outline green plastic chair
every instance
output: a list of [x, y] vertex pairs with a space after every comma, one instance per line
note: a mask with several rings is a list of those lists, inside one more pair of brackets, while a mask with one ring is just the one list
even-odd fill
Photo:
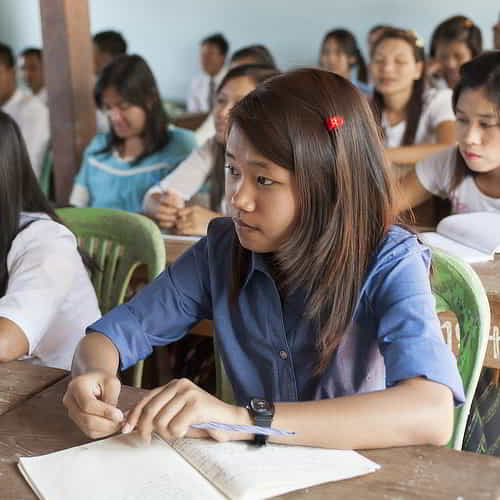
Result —
[[491, 315], [487, 295], [479, 278], [473, 269], [463, 261], [434, 248], [432, 261], [433, 271], [431, 282], [432, 288], [436, 301], [436, 308], [437, 312], [449, 311], [454, 313], [458, 321], [460, 333], [460, 342], [458, 360], [458, 367], [462, 380], [466, 399], [464, 405], [455, 409], [453, 435], [447, 447], [461, 451], [463, 442], [466, 425], [472, 402], [483, 364], [489, 335]]
[[[133, 273], [142, 264], [147, 264], [147, 281], [151, 283], [166, 267], [166, 255], [164, 243], [159, 229], [153, 221], [142, 215], [120, 210], [100, 208], [62, 208], [57, 210], [57, 214], [77, 237], [80, 248], [91, 256], [98, 267], [90, 273], [101, 311], [104, 314], [123, 302]], [[143, 361], [139, 361], [134, 368], [133, 383], [134, 387], [140, 387], [142, 381]]]
[[[460, 346], [458, 360], [458, 367], [462, 380], [466, 399], [464, 405], [455, 409], [453, 435], [447, 447], [461, 451], [468, 416], [482, 367], [486, 351], [489, 333], [491, 315], [487, 296], [480, 280], [475, 272], [468, 264], [437, 249], [433, 249], [433, 257], [432, 261], [433, 269], [431, 284], [436, 301], [436, 312], [452, 311], [456, 316], [460, 329]], [[234, 403], [235, 399], [232, 387], [218, 352], [214, 335], [214, 342], [217, 398], [229, 403]]]
[[52, 180], [53, 160], [52, 149], [48, 148], [44, 156], [39, 182], [41, 188], [46, 197], [49, 198], [51, 195]]

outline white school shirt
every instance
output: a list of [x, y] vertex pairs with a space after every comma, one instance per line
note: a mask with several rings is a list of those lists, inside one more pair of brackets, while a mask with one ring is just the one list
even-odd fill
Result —
[[2, 110], [8, 114], [15, 120], [19, 127], [25, 141], [32, 166], [32, 167], [38, 179], [41, 173], [44, 157], [48, 147], [50, 135], [49, 113], [47, 108], [38, 97], [34, 96], [26, 91], [17, 88], [9, 100], [2, 106]]
[[151, 197], [153, 193], [163, 193], [168, 189], [170, 189], [180, 196], [186, 201], [192, 198], [200, 189], [206, 180], [213, 167], [215, 158], [215, 136], [208, 140], [199, 148], [195, 150], [171, 173], [163, 178], [160, 183], [156, 184], [149, 189], [143, 199], [143, 209], [145, 213], [152, 213], [154, 210], [154, 202]]
[[34, 221], [19, 232], [13, 241], [7, 257], [8, 283], [6, 294], [0, 298], [0, 316], [11, 320], [22, 329], [29, 343], [29, 351], [26, 357], [31, 363], [66, 369], [70, 369], [75, 348], [85, 332], [85, 328], [101, 316], [96, 296], [85, 267], [77, 250], [76, 238], [66, 227], [52, 220], [46, 214], [22, 213], [20, 221], [21, 227], [29, 222]]
[[[447, 121], [455, 121], [455, 117], [452, 106], [452, 93], [451, 89], [443, 89], [427, 88], [423, 94], [423, 106], [415, 137], [414, 144], [431, 144], [436, 143], [436, 129], [440, 123]], [[383, 113], [382, 118], [382, 126], [384, 131], [386, 147], [400, 147], [406, 126], [406, 120], [403, 121], [391, 127]]]
[[35, 96], [42, 101], [42, 103], [46, 106], [48, 106], [48, 92], [46, 87], [43, 87]]
[[[192, 79], [190, 90], [187, 100], [187, 112], [208, 112], [211, 108], [211, 103], [209, 102], [210, 86], [210, 81], [211, 77], [207, 73], [202, 73]], [[217, 75], [213, 76], [214, 82], [214, 94], [228, 70], [227, 66], [223, 66]]]
[[444, 199], [450, 199], [452, 206], [452, 214], [482, 211], [500, 212], [500, 198], [493, 198], [486, 195], [481, 192], [476, 183], [473, 176], [467, 175], [463, 180], [455, 189], [451, 189], [455, 170], [456, 160], [456, 155], [460, 154], [456, 146], [441, 151], [417, 163], [416, 168], [416, 174], [423, 187], [429, 192]]

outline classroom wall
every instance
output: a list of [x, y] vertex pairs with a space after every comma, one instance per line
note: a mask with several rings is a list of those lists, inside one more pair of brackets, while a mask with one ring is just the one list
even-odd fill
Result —
[[[434, 27], [445, 18], [455, 14], [463, 14], [471, 17], [482, 30], [485, 48], [492, 48], [492, 26], [499, 15], [500, 5], [497, 0], [457, 0], [450, 2], [431, 0], [353, 0], [342, 2], [331, 0], [254, 0], [245, 3], [232, 0], [183, 0], [179, 2], [170, 0], [89, 0], [92, 32], [113, 28], [121, 31], [129, 42], [130, 52], [142, 54], [151, 65], [156, 76], [163, 96], [183, 100], [191, 78], [198, 70], [198, 45], [201, 38], [216, 31], [223, 31], [234, 49], [250, 43], [264, 43], [271, 49], [282, 70], [299, 65], [311, 65], [317, 62], [319, 45], [325, 32], [335, 27], [345, 27], [353, 31], [364, 49], [367, 30], [375, 24], [388, 23], [407, 28], [414, 28], [427, 43]], [[41, 45], [41, 31], [38, 0], [0, 0], [0, 40], [11, 45], [16, 52], [28, 45]]]

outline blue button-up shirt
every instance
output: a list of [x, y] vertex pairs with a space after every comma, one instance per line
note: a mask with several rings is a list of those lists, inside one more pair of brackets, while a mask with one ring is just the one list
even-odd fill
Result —
[[213, 319], [218, 348], [238, 402], [243, 405], [252, 397], [261, 397], [274, 401], [301, 401], [329, 398], [383, 389], [405, 379], [421, 376], [448, 386], [453, 392], [456, 405], [464, 401], [464, 393], [455, 358], [443, 340], [429, 281], [430, 250], [419, 243], [414, 235], [397, 226], [392, 227], [376, 252], [363, 285], [354, 318], [354, 327], [342, 340], [326, 370], [320, 376], [314, 375], [319, 357], [316, 349], [317, 325], [305, 316], [304, 294], [299, 290], [282, 301], [263, 254], [249, 252], [249, 263], [237, 303], [231, 302], [232, 250], [236, 236], [231, 219], [223, 218], [211, 222], [207, 237], [202, 239], [129, 302], [116, 308], [89, 327], [88, 331], [98, 331], [109, 337], [118, 349], [122, 370], [151, 354], [153, 346], [168, 344], [183, 337], [192, 326], [202, 319]]

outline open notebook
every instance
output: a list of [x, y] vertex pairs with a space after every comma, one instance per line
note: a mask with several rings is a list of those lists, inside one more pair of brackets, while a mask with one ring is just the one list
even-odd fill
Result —
[[426, 244], [440, 249], [469, 263], [486, 261], [494, 259], [494, 254], [500, 252], [500, 213], [490, 212], [473, 212], [468, 213], [452, 215], [441, 220], [437, 227], [435, 232], [425, 232], [419, 234], [420, 239]]
[[99, 441], [38, 457], [21, 457], [18, 464], [19, 469], [39, 498], [46, 500], [117, 500], [204, 499], [208, 500], [233, 499], [261, 499], [317, 484], [349, 478], [375, 471], [380, 466], [353, 451], [270, 444], [261, 448], [246, 442], [218, 443], [214, 441], [197, 439], [176, 439], [165, 441], [155, 435], [150, 446], [142, 444], [135, 432], [127, 435], [119, 435]]

